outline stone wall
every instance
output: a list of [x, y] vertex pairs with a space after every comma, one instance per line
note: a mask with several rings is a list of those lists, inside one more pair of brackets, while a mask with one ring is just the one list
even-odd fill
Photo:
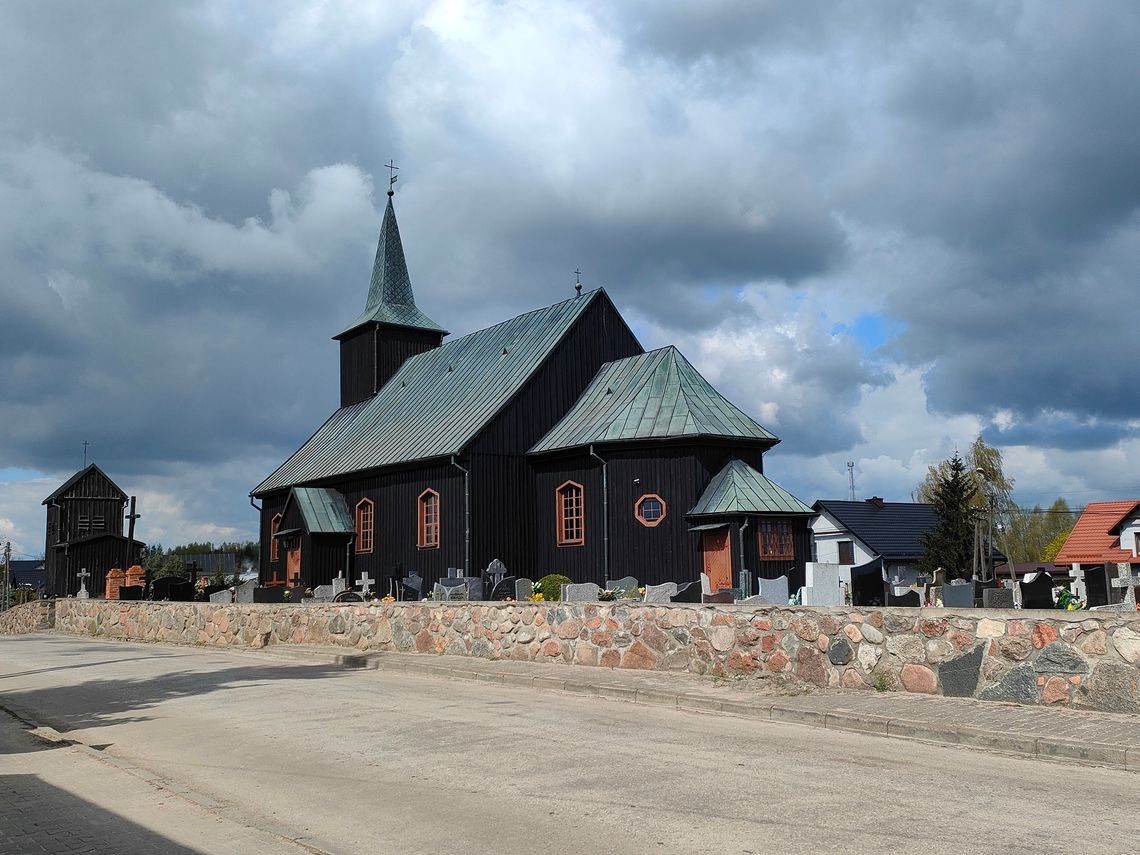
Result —
[[1057, 704], [1140, 714], [1140, 614], [1093, 612], [1002, 611], [901, 608], [879, 610], [622, 603], [422, 603], [354, 605], [218, 605], [202, 603], [142, 603], [68, 599], [56, 603], [56, 627], [58, 631], [103, 637], [203, 645], [329, 644], [364, 650], [396, 651], [737, 676], [800, 685], [937, 694], [1030, 704]]
[[54, 601], [39, 600], [17, 606], [0, 613], [0, 635], [22, 634], [51, 628], [54, 622]]

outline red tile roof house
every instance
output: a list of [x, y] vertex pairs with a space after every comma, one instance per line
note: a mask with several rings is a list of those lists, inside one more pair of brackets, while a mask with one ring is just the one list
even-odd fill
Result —
[[1123, 589], [1111, 587], [1110, 581], [1116, 577], [1116, 563], [1128, 562], [1135, 573], [1140, 567], [1140, 500], [1127, 501], [1094, 502], [1087, 505], [1054, 561], [1055, 566], [1068, 568], [1070, 576], [1077, 578], [1077, 595], [1086, 600], [1090, 606], [1119, 602], [1123, 597]]

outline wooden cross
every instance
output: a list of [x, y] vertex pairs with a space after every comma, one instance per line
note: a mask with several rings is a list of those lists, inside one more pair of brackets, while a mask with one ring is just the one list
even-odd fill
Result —
[[81, 585], [80, 589], [76, 596], [83, 599], [89, 598], [89, 592], [86, 590], [85, 583], [86, 578], [90, 578], [90, 574], [84, 566], [80, 572], [75, 575], [79, 578]]
[[1117, 564], [1117, 578], [1110, 581], [1113, 588], [1124, 588], [1124, 598], [1121, 605], [1126, 608], [1136, 609], [1135, 588], [1140, 586], [1140, 575], [1133, 574], [1129, 563], [1122, 562]]
[[373, 584], [374, 584], [375, 580], [371, 579], [368, 573], [366, 572], [361, 574], [358, 580], [358, 583], [361, 587], [361, 592], [363, 596], [367, 597]]

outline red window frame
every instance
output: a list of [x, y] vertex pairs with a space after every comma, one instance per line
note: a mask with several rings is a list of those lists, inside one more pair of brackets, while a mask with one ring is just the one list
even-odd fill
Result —
[[275, 562], [279, 560], [279, 553], [278, 540], [276, 536], [282, 520], [282, 514], [278, 513], [272, 517], [270, 528], [269, 555], [270, 562]]
[[761, 560], [794, 560], [794, 542], [792, 530], [792, 521], [788, 519], [761, 519], [758, 526], [758, 537], [759, 553]]
[[359, 554], [373, 553], [374, 543], [374, 504], [371, 500], [364, 498], [357, 503], [355, 510], [356, 544], [355, 551]]
[[[644, 494], [637, 499], [634, 506], [634, 513], [635, 517], [643, 526], [651, 528], [658, 526], [663, 522], [667, 515], [667, 505], [664, 499], [657, 494], [649, 493], [651, 494]], [[660, 506], [660, 512], [658, 516], [654, 517], [645, 517], [643, 505], [648, 501], [656, 501]]]
[[571, 481], [566, 481], [556, 489], [555, 504], [555, 513], [557, 529], [556, 533], [558, 546], [581, 546], [585, 543], [584, 520], [584, 490], [581, 484]]
[[419, 549], [435, 549], [440, 547], [441, 509], [440, 494], [433, 489], [429, 488], [421, 493], [417, 500], [417, 544]]

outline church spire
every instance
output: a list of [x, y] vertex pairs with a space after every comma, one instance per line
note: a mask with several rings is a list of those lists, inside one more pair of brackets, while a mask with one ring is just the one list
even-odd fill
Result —
[[372, 322], [442, 333], [446, 331], [420, 311], [416, 306], [393, 205], [393, 191], [391, 182], [379, 237], [365, 311], [336, 337], [338, 338], [365, 324]]

